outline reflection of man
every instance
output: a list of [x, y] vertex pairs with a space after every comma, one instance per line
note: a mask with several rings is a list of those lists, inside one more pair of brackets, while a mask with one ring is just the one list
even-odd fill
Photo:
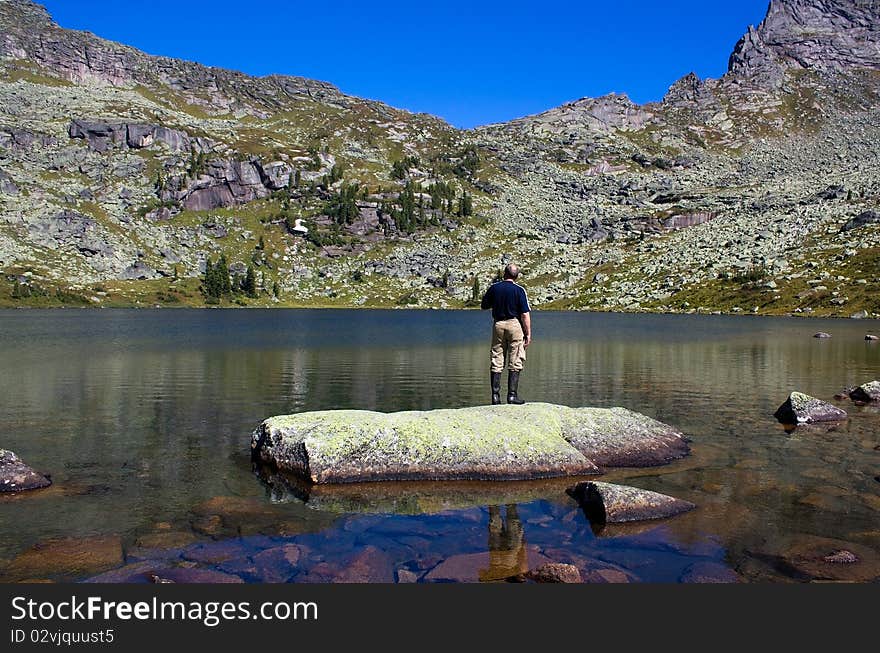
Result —
[[485, 310], [492, 309], [494, 323], [492, 335], [490, 377], [493, 405], [501, 404], [500, 391], [501, 374], [504, 368], [506, 357], [508, 368], [508, 386], [507, 403], [520, 405], [526, 403], [518, 397], [518, 382], [526, 357], [526, 350], [531, 342], [531, 333], [530, 310], [525, 290], [516, 283], [520, 273], [518, 266], [511, 264], [504, 269], [504, 280], [490, 286], [482, 298], [481, 308]]
[[517, 513], [517, 505], [506, 505], [506, 523], [502, 518], [500, 508], [496, 506], [489, 506], [489, 536], [488, 540], [489, 554], [489, 568], [479, 572], [479, 578], [480, 582], [498, 581], [525, 574], [528, 570], [527, 554], [525, 546], [523, 528]]

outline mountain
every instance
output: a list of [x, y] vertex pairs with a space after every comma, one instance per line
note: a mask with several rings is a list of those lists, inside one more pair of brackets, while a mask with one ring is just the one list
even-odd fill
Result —
[[[505, 260], [521, 261], [530, 298], [538, 307], [601, 310], [839, 315], [880, 313], [879, 159], [880, 155], [880, 4], [867, 0], [772, 0], [765, 20], [735, 44], [726, 75], [717, 80], [688, 75], [673, 84], [663, 101], [639, 106], [622, 94], [578, 100], [537, 115], [463, 132], [434, 117], [347, 95], [328, 83], [281, 75], [260, 78], [144, 53], [85, 33], [59, 28], [43, 8], [27, 0], [0, 1], [0, 305], [191, 305], [464, 306], [489, 283]], [[222, 253], [237, 291], [215, 299], [205, 286]], [[249, 266], [255, 283], [243, 289]]]

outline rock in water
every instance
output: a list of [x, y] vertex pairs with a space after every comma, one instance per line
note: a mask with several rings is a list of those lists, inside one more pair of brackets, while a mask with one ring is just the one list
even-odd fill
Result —
[[0, 492], [14, 492], [42, 488], [51, 485], [51, 481], [44, 476], [39, 474], [22, 462], [18, 456], [11, 451], [0, 449]]
[[668, 518], [689, 511], [696, 507], [693, 503], [651, 491], [620, 485], [595, 482], [582, 482], [567, 490], [568, 494], [577, 500], [590, 522], [598, 525]]
[[583, 583], [581, 574], [579, 570], [576, 566], [570, 564], [556, 563], [546, 563], [535, 569], [531, 570], [525, 574], [525, 577], [537, 583]]
[[787, 400], [777, 410], [774, 415], [782, 424], [809, 424], [818, 422], [841, 421], [848, 419], [846, 412], [828, 403], [799, 392], [793, 392]]
[[827, 339], [832, 337], [831, 335], [825, 332], [818, 332], [820, 333], [816, 333], [813, 337], [819, 339]]
[[599, 472], [597, 465], [634, 466], [659, 465], [687, 455], [689, 448], [682, 434], [671, 427], [626, 409], [571, 408], [532, 402], [524, 406], [486, 406], [419, 412], [381, 413], [365, 411], [322, 411], [275, 417], [265, 420], [252, 435], [253, 458], [320, 483], [335, 483], [390, 480], [509, 480], [592, 474]]
[[880, 381], [875, 380], [851, 390], [849, 397], [854, 401], [865, 402], [876, 402], [880, 401]]

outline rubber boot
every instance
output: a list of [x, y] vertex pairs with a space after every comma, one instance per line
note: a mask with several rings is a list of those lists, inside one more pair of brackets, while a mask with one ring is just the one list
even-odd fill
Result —
[[507, 404], [523, 405], [525, 401], [519, 398], [517, 393], [520, 373], [519, 371], [510, 370], [508, 377], [508, 385]]
[[500, 394], [501, 390], [501, 373], [491, 372], [490, 377], [492, 396], [492, 405], [498, 405], [502, 403]]

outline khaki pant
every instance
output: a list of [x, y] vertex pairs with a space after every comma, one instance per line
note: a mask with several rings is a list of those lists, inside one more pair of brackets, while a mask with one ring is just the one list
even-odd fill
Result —
[[495, 322], [493, 328], [491, 350], [491, 371], [498, 373], [503, 371], [505, 364], [505, 357], [507, 360], [508, 370], [519, 371], [523, 369], [526, 358], [526, 351], [523, 345], [524, 339], [522, 328], [518, 319], [507, 320]]

